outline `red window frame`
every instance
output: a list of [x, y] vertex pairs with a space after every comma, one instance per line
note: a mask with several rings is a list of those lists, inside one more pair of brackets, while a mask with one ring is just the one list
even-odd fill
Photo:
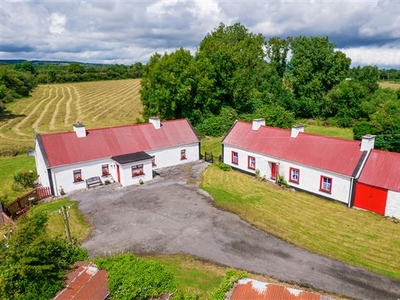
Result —
[[135, 165], [131, 167], [132, 173], [132, 177], [134, 177], [144, 175], [143, 166], [143, 164], [138, 164], [140, 165]]
[[277, 164], [273, 162], [271, 162], [271, 179], [276, 179], [277, 173], [276, 175], [277, 171], [276, 173], [277, 168]]
[[183, 160], [187, 159], [186, 154], [186, 149], [182, 149], [181, 152], [181, 160]]
[[255, 157], [251, 156], [248, 156], [248, 168], [254, 170], [255, 170], [256, 166], [256, 161]]
[[[320, 180], [320, 191], [326, 192], [327, 193], [331, 193], [332, 189], [332, 187], [333, 181], [331, 177], [329, 177], [321, 175]], [[326, 185], [329, 184], [329, 186]]]
[[156, 160], [154, 155], [152, 158], [152, 166], [158, 166], [156, 164]]
[[[299, 169], [290, 167], [289, 181], [291, 182], [298, 183], [299, 183], [300, 171]], [[297, 177], [295, 173], [297, 172]]]
[[73, 170], [73, 182], [79, 182], [83, 181], [82, 178], [82, 173], [81, 169], [77, 169], [79, 170]]
[[[234, 151], [232, 151], [231, 154], [231, 160], [232, 164], [236, 164], [237, 166], [238, 162], [238, 152]], [[235, 158], [236, 156], [236, 160]]]
[[109, 165], [107, 164], [103, 165], [102, 166], [102, 176], [106, 176], [109, 175]]

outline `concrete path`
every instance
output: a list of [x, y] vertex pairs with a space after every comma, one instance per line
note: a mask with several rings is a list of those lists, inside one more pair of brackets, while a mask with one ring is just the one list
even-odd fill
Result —
[[205, 165], [204, 163], [178, 168], [171, 168], [163, 172], [154, 183], [118, 189], [111, 186], [107, 186], [73, 194], [71, 198], [79, 201], [79, 209], [88, 216], [94, 227], [90, 236], [83, 245], [92, 257], [119, 252], [148, 253], [186, 253], [225, 265], [269, 276], [287, 282], [294, 282], [300, 285], [359, 299], [400, 299], [400, 282], [314, 254], [294, 246], [251, 226], [235, 215], [215, 208], [210, 197], [199, 191], [195, 185], [189, 185], [185, 182], [198, 178]]

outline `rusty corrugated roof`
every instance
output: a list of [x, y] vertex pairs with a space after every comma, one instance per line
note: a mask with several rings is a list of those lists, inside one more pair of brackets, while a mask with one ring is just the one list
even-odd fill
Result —
[[166, 148], [200, 141], [190, 124], [186, 119], [181, 119], [162, 122], [160, 129], [155, 129], [152, 123], [87, 130], [87, 136], [78, 138], [75, 132], [68, 132], [49, 134], [43, 134], [38, 137], [47, 156], [48, 167], [52, 167], [70, 164], [138, 152]]
[[291, 131], [267, 126], [262, 126], [257, 130], [252, 130], [252, 124], [247, 122], [238, 121], [224, 139], [223, 143], [228, 145], [277, 158], [333, 172], [344, 175], [351, 176], [357, 165], [363, 152], [360, 149], [360, 141], [355, 141], [351, 140], [304, 133], [300, 132], [296, 138], [291, 138]]
[[75, 264], [79, 267], [67, 275], [67, 280], [66, 287], [62, 290], [57, 293], [53, 300], [104, 300], [108, 297], [109, 293], [107, 286], [107, 274], [105, 270], [99, 270], [93, 263], [83, 262], [79, 262]]
[[398, 153], [389, 152], [377, 150], [372, 150], [362, 171], [359, 181], [361, 183], [383, 188], [394, 191], [400, 192], [400, 154]]
[[233, 288], [232, 293], [229, 299], [232, 300], [299, 300], [320, 300], [322, 299], [321, 295], [301, 290], [290, 288], [282, 285], [272, 284], [267, 283], [256, 280], [250, 279], [241, 279], [235, 284]]

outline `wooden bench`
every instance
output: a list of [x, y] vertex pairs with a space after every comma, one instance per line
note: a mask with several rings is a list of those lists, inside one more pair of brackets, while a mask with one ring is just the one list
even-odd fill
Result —
[[87, 189], [88, 188], [96, 186], [101, 185], [103, 184], [100, 177], [96, 176], [97, 177], [92, 177], [86, 180]]

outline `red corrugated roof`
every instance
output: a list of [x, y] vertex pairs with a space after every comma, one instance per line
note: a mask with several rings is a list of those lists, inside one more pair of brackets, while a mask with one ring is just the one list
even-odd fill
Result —
[[98, 270], [94, 264], [90, 263], [83, 262], [78, 262], [76, 265], [79, 267], [72, 272], [68, 274], [67, 279], [67, 284], [65, 288], [59, 292], [57, 294], [53, 299], [54, 300], [103, 300], [107, 298], [109, 294], [107, 286], [107, 275], [106, 271], [102, 270]]
[[349, 176], [351, 176], [357, 165], [361, 157], [360, 142], [351, 140], [322, 136], [313, 134], [301, 133], [295, 138], [291, 138], [291, 131], [267, 126], [262, 126], [256, 131], [252, 129], [252, 124], [246, 122], [237, 121], [222, 143], [243, 149], [281, 159], [282, 159]]
[[261, 282], [256, 280], [248, 279], [242, 279], [237, 282], [234, 287], [231, 295], [230, 300], [248, 300], [246, 299], [257, 300], [320, 300], [322, 297], [318, 294], [296, 289], [290, 288], [282, 285], [272, 284]]
[[75, 131], [40, 135], [47, 157], [50, 167], [70, 164], [98, 159], [142, 151], [164, 148], [196, 142], [200, 141], [186, 119], [175, 120], [162, 122], [161, 128], [156, 130], [152, 123], [87, 130], [87, 137], [77, 138]]
[[360, 183], [366, 184], [383, 188], [394, 191], [400, 192], [400, 154], [398, 153], [389, 152], [377, 150], [372, 150], [369, 156], [365, 166], [359, 179]]

